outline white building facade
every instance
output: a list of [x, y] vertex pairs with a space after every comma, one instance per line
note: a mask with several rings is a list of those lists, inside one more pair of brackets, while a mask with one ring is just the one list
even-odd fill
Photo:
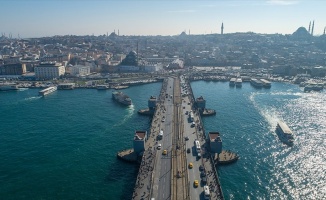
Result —
[[89, 75], [90, 73], [90, 66], [76, 65], [77, 66], [72, 66], [70, 70], [71, 75], [74, 76], [82, 76]]
[[65, 74], [65, 67], [62, 65], [58, 63], [41, 63], [40, 65], [35, 67], [34, 70], [36, 79], [46, 79], [48, 80], [56, 78], [61, 78], [59, 77]]

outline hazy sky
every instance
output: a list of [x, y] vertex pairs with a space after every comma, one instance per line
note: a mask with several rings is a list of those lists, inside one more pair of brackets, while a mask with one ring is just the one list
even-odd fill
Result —
[[224, 33], [245, 32], [251, 31], [259, 33], [279, 33], [286, 34], [293, 33], [298, 27], [303, 26], [308, 29], [310, 21], [315, 20], [315, 27], [314, 32], [316, 36], [322, 34], [326, 23], [326, 0], [211, 0], [209, 1], [201, 0], [124, 0], [23, 0], [0, 0], [1, 9], [0, 12], [0, 31], [8, 36], [10, 32], [14, 38], [19, 34], [22, 38], [72, 34], [75, 35], [100, 35], [119, 30], [120, 35], [177, 35], [186, 29], [187, 35], [189, 30], [191, 34], [220, 33], [221, 22], [224, 22]]

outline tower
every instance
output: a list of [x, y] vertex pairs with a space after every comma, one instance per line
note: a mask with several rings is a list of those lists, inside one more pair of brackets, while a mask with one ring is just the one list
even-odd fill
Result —
[[325, 35], [326, 33], [325, 34], [326, 30], [326, 26], [324, 29], [323, 35]]
[[224, 26], [222, 21], [221, 30], [221, 35], [223, 35]]
[[311, 34], [313, 37], [314, 29], [314, 20], [312, 26]]
[[310, 20], [308, 31], [310, 34], [311, 22]]

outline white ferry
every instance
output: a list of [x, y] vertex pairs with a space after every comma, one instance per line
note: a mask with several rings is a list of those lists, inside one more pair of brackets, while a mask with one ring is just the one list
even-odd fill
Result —
[[278, 135], [281, 141], [286, 144], [290, 146], [292, 146], [294, 142], [293, 134], [289, 127], [283, 122], [281, 121], [279, 121], [276, 127], [276, 132]]
[[235, 82], [236, 87], [242, 87], [242, 79], [241, 78], [237, 78]]
[[109, 86], [107, 85], [97, 85], [97, 90], [104, 90], [109, 89]]
[[231, 78], [229, 82], [229, 86], [231, 86], [231, 87], [235, 86], [235, 83], [237, 79], [235, 78]]
[[56, 86], [53, 86], [49, 87], [40, 91], [39, 92], [40, 97], [41, 96], [45, 96], [57, 90], [57, 87]]
[[17, 85], [16, 84], [6, 83], [2, 83], [4, 84], [0, 84], [0, 91], [5, 91], [14, 90], [18, 90], [19, 89]]

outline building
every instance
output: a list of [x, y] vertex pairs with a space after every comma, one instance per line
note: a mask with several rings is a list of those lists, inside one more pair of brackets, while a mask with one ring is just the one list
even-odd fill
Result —
[[167, 68], [172, 69], [179, 69], [184, 68], [184, 61], [180, 59], [177, 59], [175, 60], [167, 66], [169, 67]]
[[326, 73], [326, 68], [322, 66], [317, 66], [319, 67], [315, 67], [311, 69], [311, 76], [314, 77], [325, 77]]
[[197, 98], [196, 101], [197, 108], [202, 111], [205, 110], [206, 106], [206, 100], [201, 96]]
[[50, 63], [42, 63], [34, 68], [35, 74], [36, 79], [48, 79], [61, 78], [59, 77], [65, 74], [65, 67], [58, 63], [52, 62]]
[[74, 67], [73, 65], [70, 69], [70, 74], [73, 76], [84, 76], [90, 74], [90, 66], [76, 65]]
[[142, 131], [136, 130], [135, 132], [134, 141], [133, 139], [133, 144], [134, 152], [138, 155], [142, 153], [145, 149], [145, 145], [147, 133], [147, 131]]
[[1, 66], [0, 64], [0, 75], [22, 75], [26, 73], [26, 65], [24, 64], [17, 63], [15, 64], [6, 64]]
[[209, 139], [209, 143], [211, 152], [220, 154], [222, 151], [222, 140], [220, 136], [220, 133], [218, 132], [209, 132], [208, 135]]

